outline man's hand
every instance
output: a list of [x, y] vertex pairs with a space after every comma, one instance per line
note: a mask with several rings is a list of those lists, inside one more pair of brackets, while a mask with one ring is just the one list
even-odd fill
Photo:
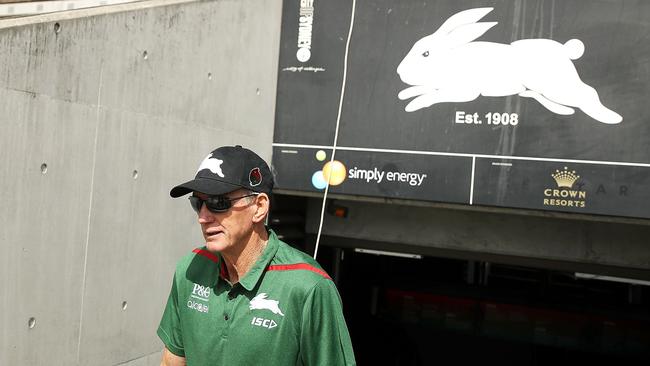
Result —
[[171, 352], [165, 347], [163, 351], [161, 366], [186, 366], [186, 362], [184, 357], [181, 357], [176, 355]]

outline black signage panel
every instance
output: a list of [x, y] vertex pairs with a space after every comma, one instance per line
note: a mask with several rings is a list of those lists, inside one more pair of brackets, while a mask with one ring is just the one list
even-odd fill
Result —
[[470, 199], [471, 183], [467, 172], [471, 170], [472, 159], [465, 157], [399, 154], [382, 152], [337, 151], [335, 163], [330, 161], [332, 149], [292, 148], [275, 147], [273, 152], [274, 158], [274, 169], [278, 187], [302, 190], [323, 190], [329, 179], [330, 185], [329, 192], [348, 194], [460, 203], [466, 203]]
[[347, 1], [285, 1], [283, 8], [282, 38], [279, 65], [279, 84], [277, 93], [275, 141], [308, 144], [332, 144], [334, 136], [334, 126], [331, 122], [336, 120], [343, 75], [344, 59], [351, 9], [351, 3]]
[[605, 213], [612, 215], [646, 217], [650, 216], [650, 189], [643, 182], [648, 172], [648, 168], [638, 167], [627, 167], [555, 161], [536, 161], [493, 159], [476, 159], [473, 204], [508, 207], [529, 208], [545, 210], [600, 214]]
[[[336, 161], [346, 169], [345, 176], [355, 176], [353, 168], [381, 170], [393, 164], [404, 172], [426, 172], [429, 182], [435, 182], [437, 189], [398, 185], [381, 188], [351, 177], [329, 188], [336, 193], [349, 194], [584, 213], [650, 218], [650, 211], [640, 203], [650, 196], [650, 87], [650, 2], [573, 0], [558, 2], [501, 0], [497, 1], [441, 0], [405, 1], [294, 0], [284, 2], [273, 161], [280, 189], [322, 191], [318, 179], [312, 182], [313, 175], [328, 162], [336, 136]], [[584, 187], [560, 185], [550, 176], [558, 171], [579, 176], [573, 183]], [[587, 199], [573, 207], [560, 199], [574, 191], [586, 192]], [[327, 160], [314, 159], [321, 149]], [[545, 197], [546, 186], [554, 197]]]

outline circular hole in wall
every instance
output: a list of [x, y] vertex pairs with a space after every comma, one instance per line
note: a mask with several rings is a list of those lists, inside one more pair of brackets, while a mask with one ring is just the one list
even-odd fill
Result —
[[43, 163], [40, 168], [42, 174], [46, 174], [48, 169], [48, 167], [46, 163]]
[[34, 317], [30, 317], [28, 321], [28, 325], [29, 329], [31, 329], [35, 327], [35, 325], [36, 321]]
[[133, 179], [137, 179], [139, 175], [139, 172], [137, 170], [133, 170], [132, 175]]
[[127, 302], [128, 301], [123, 301], [122, 304], [122, 310], [126, 310], [128, 305]]
[[61, 26], [58, 22], [54, 24], [54, 30], [55, 34], [56, 34], [60, 33], [61, 29]]

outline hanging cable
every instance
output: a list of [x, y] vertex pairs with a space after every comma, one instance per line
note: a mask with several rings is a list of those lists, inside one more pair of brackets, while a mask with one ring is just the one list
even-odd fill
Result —
[[[348, 56], [351, 37], [353, 29], [355, 16], [356, 0], [352, 0], [352, 5], [350, 25], [345, 50], [344, 60], [343, 77], [338, 110], [331, 157], [330, 158], [330, 166], [332, 166], [335, 159], [336, 149], [337, 145], [340, 120], [341, 116], [344, 97], [347, 78], [347, 74]], [[332, 171], [330, 168], [330, 173], [327, 178], [327, 182], [324, 193], [323, 198], [317, 235], [313, 258], [316, 259], [319, 247], [326, 205], [326, 200], [328, 195], [330, 183], [332, 175]]]

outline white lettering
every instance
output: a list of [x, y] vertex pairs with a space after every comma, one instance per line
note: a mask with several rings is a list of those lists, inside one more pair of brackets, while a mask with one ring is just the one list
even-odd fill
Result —
[[204, 286], [202, 286], [198, 284], [194, 284], [193, 291], [192, 289], [192, 294], [205, 299], [209, 298], [210, 294], [210, 287]]
[[[421, 185], [423, 181], [427, 176], [426, 174], [421, 174], [423, 175], [418, 176], [418, 179], [417, 186], [420, 186]], [[412, 183], [411, 185], [413, 185]]]
[[209, 308], [208, 305], [203, 304], [201, 303], [195, 302], [192, 300], [188, 300], [187, 305], [188, 308], [204, 313], [208, 313]]
[[581, 200], [571, 200], [550, 198], [546, 198], [544, 199], [543, 200], [543, 204], [547, 206], [552, 206], [571, 207], [575, 207], [582, 208], [586, 207], [586, 202]]
[[257, 317], [253, 317], [251, 321], [251, 324], [257, 326], [264, 327], [268, 329], [272, 329], [278, 326], [278, 325], [274, 320], [270, 319], [266, 319]]
[[548, 197], [571, 198], [586, 199], [586, 192], [584, 191], [567, 190], [553, 189], [548, 189], [548, 188], [543, 191], [545, 196]]
[[464, 118], [465, 112], [461, 111], [456, 111], [455, 116], [455, 123], [459, 124], [464, 123]]
[[407, 183], [411, 186], [421, 186], [428, 174], [397, 172], [390, 172], [382, 171], [375, 167], [371, 170], [360, 169], [357, 167], [351, 168], [348, 173], [348, 179], [354, 179], [365, 180], [367, 183], [374, 182], [378, 184], [385, 180], [386, 181], [395, 181]]
[[307, 62], [311, 57], [312, 32], [313, 26], [313, 17], [314, 13], [313, 0], [300, 0], [299, 20], [299, 24], [297, 44], [298, 49], [296, 55], [299, 62]]
[[[519, 117], [517, 113], [510, 113], [488, 112], [483, 116], [487, 122], [485, 126], [516, 126], [519, 122]], [[483, 121], [477, 112], [472, 113], [464, 111], [456, 111], [454, 117], [454, 124], [477, 125], [482, 125]]]

